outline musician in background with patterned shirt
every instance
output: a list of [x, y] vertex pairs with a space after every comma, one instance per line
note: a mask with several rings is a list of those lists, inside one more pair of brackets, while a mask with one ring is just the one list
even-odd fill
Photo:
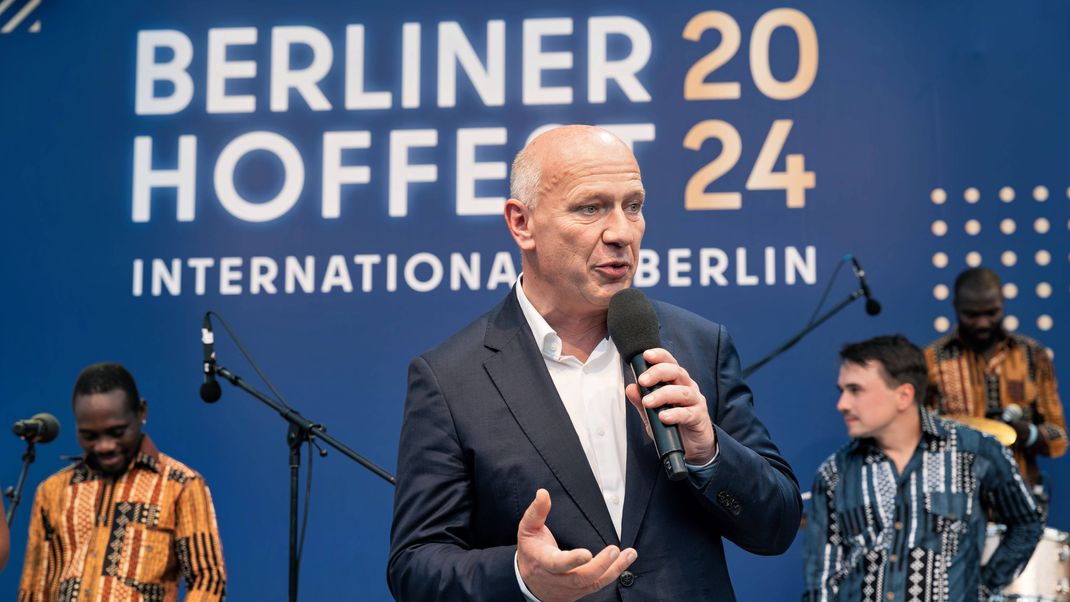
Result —
[[960, 273], [955, 282], [953, 302], [958, 321], [956, 330], [930, 344], [925, 350], [931, 384], [927, 405], [943, 415], [962, 415], [1000, 419], [1011, 425], [1017, 433], [1014, 454], [1024, 477], [1031, 486], [1041, 482], [1036, 456], [1059, 457], [1067, 451], [1067, 432], [1063, 409], [1058, 394], [1053, 362], [1043, 346], [1033, 339], [1005, 331], [1002, 326], [1004, 302], [1000, 278], [987, 268], [973, 268]]
[[222, 553], [212, 500], [201, 475], [158, 450], [141, 429], [147, 414], [147, 403], [139, 396], [133, 376], [121, 365], [105, 363], [88, 366], [80, 375], [74, 387], [73, 404], [78, 443], [86, 453], [83, 460], [52, 475], [39, 486], [35, 494], [18, 602], [94, 600], [104, 602], [176, 602], [180, 577], [185, 580], [187, 602], [223, 601], [226, 582]]
[[[852, 440], [820, 466], [813, 487], [812, 506], [804, 550], [806, 601], [958, 602], [984, 600], [1007, 585], [1028, 561], [1042, 532], [1042, 516], [1007, 450], [995, 438], [959, 424], [936, 418], [922, 405], [928, 375], [922, 352], [902, 335], [879, 337], [843, 347], [838, 384], [841, 394], [837, 405]], [[1004, 537], [984, 568], [981, 563], [988, 513], [1007, 526]]]

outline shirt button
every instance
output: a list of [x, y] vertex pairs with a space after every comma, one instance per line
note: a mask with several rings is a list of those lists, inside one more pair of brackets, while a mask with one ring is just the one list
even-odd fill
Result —
[[887, 592], [886, 597], [886, 599], [890, 601], [895, 599], [895, 593], [890, 591], [891, 592]]
[[895, 562], [897, 562], [898, 558], [896, 554], [892, 554], [891, 556], [890, 554], [890, 561], [894, 563]]
[[598, 428], [596, 432], [599, 437], [604, 437], [605, 435], [605, 429], [603, 428]]
[[903, 527], [903, 526], [902, 522], [898, 521], [897, 520], [894, 524], [894, 528], [897, 530], [901, 530]]
[[617, 505], [620, 503], [620, 499], [618, 495], [615, 495], [611, 496], [610, 501], [612, 504]]
[[627, 571], [622, 572], [618, 579], [621, 586], [626, 587], [631, 587], [635, 580], [635, 575], [629, 571], [625, 570]]

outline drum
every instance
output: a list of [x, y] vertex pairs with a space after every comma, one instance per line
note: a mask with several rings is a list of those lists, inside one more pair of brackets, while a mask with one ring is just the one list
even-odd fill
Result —
[[[1028, 563], [1016, 579], [1003, 589], [1002, 599], [1021, 602], [1070, 602], [1070, 533], [1050, 528], [1045, 528], [1043, 535]], [[989, 524], [982, 560], [982, 564], [986, 563], [997, 547], [1006, 528], [1002, 525]]]

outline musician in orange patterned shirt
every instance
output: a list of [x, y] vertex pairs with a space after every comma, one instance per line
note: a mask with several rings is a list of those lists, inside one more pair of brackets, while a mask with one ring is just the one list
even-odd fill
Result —
[[1058, 394], [1053, 362], [1044, 347], [1033, 339], [1005, 331], [1002, 326], [1004, 301], [999, 277], [987, 268], [973, 268], [960, 273], [955, 282], [954, 305], [958, 321], [956, 330], [932, 343], [925, 350], [929, 373], [929, 405], [944, 414], [994, 418], [1009, 423], [1018, 433], [1013, 450], [1023, 476], [1032, 486], [1041, 483], [1036, 456], [1059, 457], [1068, 450], [1067, 433], [1063, 410]]
[[18, 602], [177, 602], [180, 578], [185, 582], [186, 602], [223, 601], [226, 581], [217, 524], [209, 491], [200, 474], [159, 451], [141, 429], [147, 414], [147, 403], [139, 396], [133, 376], [119, 364], [95, 364], [82, 371], [73, 390], [73, 406], [79, 444], [85, 452], [83, 460], [54, 474], [38, 487], [32, 510], [29, 537], [18, 598]]

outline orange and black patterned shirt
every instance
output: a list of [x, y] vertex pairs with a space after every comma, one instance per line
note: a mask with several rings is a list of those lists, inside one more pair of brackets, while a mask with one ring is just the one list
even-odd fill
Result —
[[1038, 443], [1028, 448], [1015, 444], [1014, 455], [1027, 482], [1034, 484], [1040, 480], [1036, 459], [1037, 453], [1056, 458], [1067, 451], [1068, 443], [1063, 409], [1058, 394], [1053, 362], [1043, 346], [1033, 339], [1011, 332], [991, 350], [987, 357], [975, 352], [959, 338], [956, 330], [930, 344], [925, 350], [929, 374], [928, 405], [944, 415], [965, 415], [979, 417], [997, 417], [1007, 405], [1018, 404], [1024, 411], [1024, 418], [1036, 426]]
[[38, 487], [33, 504], [28, 543], [18, 597], [18, 602], [177, 602], [180, 577], [186, 581], [186, 602], [223, 601], [225, 593], [226, 576], [214, 509], [208, 489], [199, 473], [157, 450], [147, 435], [143, 437], [138, 454], [127, 472], [117, 478], [108, 477], [92, 469], [83, 461], [55, 473]]

